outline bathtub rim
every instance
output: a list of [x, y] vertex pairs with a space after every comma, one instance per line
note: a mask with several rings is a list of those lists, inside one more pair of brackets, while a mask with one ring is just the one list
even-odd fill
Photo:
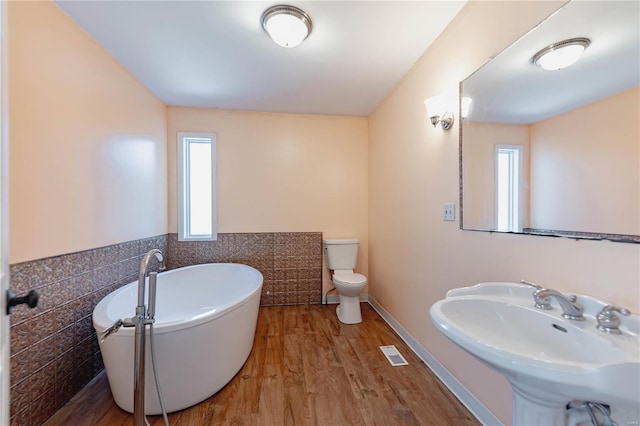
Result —
[[[243, 306], [256, 296], [260, 297], [261, 290], [264, 282], [264, 278], [261, 272], [253, 267], [243, 263], [208, 263], [192, 265], [160, 272], [159, 275], [170, 273], [177, 271], [216, 265], [235, 268], [246, 269], [252, 272], [258, 285], [253, 291], [249, 292], [240, 300], [236, 299], [231, 303], [226, 304], [220, 309], [213, 312], [208, 312], [197, 317], [188, 320], [164, 322], [157, 322], [153, 324], [153, 328], [154, 334], [160, 334], [173, 332], [197, 326], [212, 321], [233, 311]], [[114, 323], [119, 318], [111, 318], [107, 315], [106, 308], [113, 299], [133, 286], [137, 286], [137, 280], [124, 285], [108, 294], [99, 301], [92, 313], [92, 324], [95, 331], [99, 334]], [[118, 332], [110, 337], [114, 337], [118, 336], [125, 337], [130, 337], [134, 335], [135, 331], [135, 327], [121, 327]], [[131, 308], [132, 316], [135, 316], [135, 302]]]

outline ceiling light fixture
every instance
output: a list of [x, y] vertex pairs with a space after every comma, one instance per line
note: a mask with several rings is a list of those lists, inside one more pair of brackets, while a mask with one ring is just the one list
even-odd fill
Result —
[[552, 44], [542, 49], [535, 54], [532, 59], [532, 63], [546, 70], [558, 70], [566, 68], [577, 62], [586, 48], [591, 44], [589, 38], [573, 38]]
[[274, 42], [280, 46], [287, 48], [292, 48], [297, 46], [308, 37], [312, 29], [312, 22], [310, 16], [302, 10], [296, 7], [287, 5], [276, 5], [265, 10], [261, 18], [261, 22], [263, 29], [267, 32]]

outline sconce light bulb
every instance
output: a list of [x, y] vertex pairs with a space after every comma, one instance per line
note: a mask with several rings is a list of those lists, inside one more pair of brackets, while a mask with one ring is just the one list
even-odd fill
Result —
[[468, 114], [469, 114], [470, 108], [472, 102], [472, 98], [468, 97], [462, 97], [460, 103], [461, 101], [460, 108], [461, 114], [461, 118], [463, 119], [467, 118]]
[[427, 113], [429, 117], [437, 117], [442, 115], [443, 109], [443, 104], [442, 100], [440, 96], [434, 96], [427, 98], [424, 102]]

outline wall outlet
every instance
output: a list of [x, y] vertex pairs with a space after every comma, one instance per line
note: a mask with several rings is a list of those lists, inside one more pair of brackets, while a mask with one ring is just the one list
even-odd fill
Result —
[[455, 204], [453, 203], [445, 203], [444, 206], [443, 213], [443, 217], [444, 221], [455, 221]]

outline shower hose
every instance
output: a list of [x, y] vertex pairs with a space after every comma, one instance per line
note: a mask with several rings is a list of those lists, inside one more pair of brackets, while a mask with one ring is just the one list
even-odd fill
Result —
[[[150, 335], [151, 355], [154, 379], [156, 385], [156, 389], [164, 421], [165, 426], [169, 426], [169, 424], [160, 385], [158, 378], [155, 353], [155, 346], [154, 333], [153, 322], [150, 325]], [[145, 425], [150, 426], [150, 425], [145, 414]]]

